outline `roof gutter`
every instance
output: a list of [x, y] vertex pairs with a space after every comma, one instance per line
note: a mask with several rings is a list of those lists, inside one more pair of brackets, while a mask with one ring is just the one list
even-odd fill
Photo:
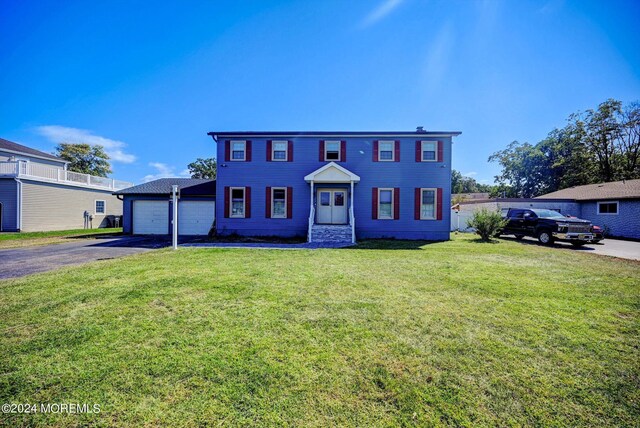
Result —
[[435, 137], [455, 137], [462, 133], [458, 131], [447, 131], [429, 132], [425, 131], [417, 132], [391, 132], [385, 131], [377, 132], [373, 131], [359, 132], [331, 132], [327, 131], [299, 132], [249, 132], [240, 131], [236, 132], [211, 132], [207, 133], [217, 142], [219, 137], [310, 137], [399, 137], [410, 137], [414, 138]]

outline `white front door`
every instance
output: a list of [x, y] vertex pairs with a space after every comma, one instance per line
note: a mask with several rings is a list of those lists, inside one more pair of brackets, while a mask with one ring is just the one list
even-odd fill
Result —
[[316, 222], [320, 224], [347, 224], [347, 194], [346, 190], [330, 189], [318, 189], [317, 195], [316, 208], [317, 217]]

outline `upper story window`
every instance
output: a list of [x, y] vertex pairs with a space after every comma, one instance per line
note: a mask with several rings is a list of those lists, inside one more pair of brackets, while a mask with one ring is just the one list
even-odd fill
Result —
[[617, 201], [613, 202], [598, 202], [598, 211], [597, 211], [599, 215], [605, 214], [608, 215], [617, 215], [618, 211], [619, 205]]
[[288, 141], [272, 141], [272, 160], [277, 161], [287, 161]]
[[246, 141], [231, 141], [231, 160], [236, 161], [242, 161], [246, 160]]
[[230, 204], [231, 208], [230, 217], [241, 218], [245, 217], [245, 188], [231, 188], [230, 197]]
[[426, 162], [433, 161], [437, 161], [437, 149], [438, 143], [435, 141], [421, 141], [421, 161]]
[[95, 203], [95, 214], [105, 214], [106, 212], [106, 201], [102, 200], [96, 200]]
[[420, 219], [436, 219], [436, 189], [421, 189]]
[[325, 141], [325, 161], [340, 161], [340, 151], [341, 141]]
[[395, 141], [380, 141], [378, 145], [379, 153], [378, 157], [380, 161], [394, 161]]

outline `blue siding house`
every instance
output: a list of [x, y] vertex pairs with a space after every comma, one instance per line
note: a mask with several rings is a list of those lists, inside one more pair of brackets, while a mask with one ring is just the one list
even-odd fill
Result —
[[216, 230], [219, 235], [264, 236], [290, 237], [305, 236], [311, 242], [353, 242], [357, 239], [378, 238], [445, 240], [449, 239], [451, 179], [451, 139], [460, 132], [428, 132], [419, 128], [414, 132], [209, 132], [217, 144], [218, 169], [216, 187]]

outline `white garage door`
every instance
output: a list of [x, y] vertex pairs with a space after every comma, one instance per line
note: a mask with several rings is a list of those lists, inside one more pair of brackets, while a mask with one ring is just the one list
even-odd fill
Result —
[[179, 201], [178, 206], [178, 231], [179, 235], [207, 235], [213, 224], [215, 213], [215, 201]]
[[133, 234], [169, 234], [169, 205], [168, 201], [160, 201], [140, 200], [133, 203]]

